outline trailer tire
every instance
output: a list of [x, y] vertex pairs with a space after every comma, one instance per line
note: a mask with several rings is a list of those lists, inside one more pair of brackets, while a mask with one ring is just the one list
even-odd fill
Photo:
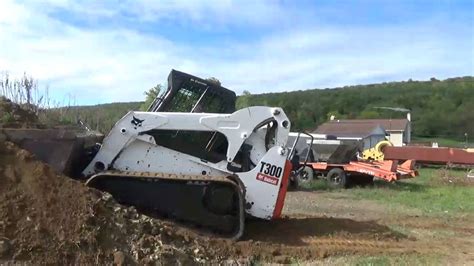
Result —
[[333, 168], [328, 172], [327, 177], [327, 181], [330, 187], [335, 188], [343, 188], [347, 187], [348, 183], [348, 179], [346, 174], [343, 169], [339, 168]]
[[287, 188], [288, 191], [293, 191], [298, 189], [298, 182], [294, 174], [294, 171], [292, 171], [290, 175], [290, 176]]
[[362, 186], [373, 186], [374, 184], [374, 177], [369, 175], [365, 176], [364, 175], [362, 182]]
[[370, 186], [374, 184], [374, 177], [369, 175], [351, 175], [351, 183], [353, 183], [356, 185], [364, 187], [366, 186]]
[[314, 173], [312, 168], [308, 166], [303, 166], [303, 167], [297, 170], [297, 173], [295, 177], [297, 186], [299, 187], [304, 184], [308, 184], [312, 182], [314, 177]]

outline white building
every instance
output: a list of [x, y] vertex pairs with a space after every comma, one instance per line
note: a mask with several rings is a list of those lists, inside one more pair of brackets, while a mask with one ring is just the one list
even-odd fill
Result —
[[344, 120], [332, 120], [321, 125], [313, 133], [320, 134], [332, 135], [342, 140], [346, 139], [349, 140], [362, 140], [363, 142], [364, 150], [375, 146], [375, 144], [382, 140], [387, 139], [391, 141], [396, 146], [402, 146], [408, 144], [411, 139], [411, 125], [408, 115], [407, 119], [366, 119]]

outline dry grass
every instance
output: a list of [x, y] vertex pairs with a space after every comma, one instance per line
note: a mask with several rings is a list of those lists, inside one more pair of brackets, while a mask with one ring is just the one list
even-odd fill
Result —
[[[55, 101], [49, 94], [49, 87], [45, 86], [42, 90], [38, 85], [38, 81], [25, 73], [21, 78], [11, 78], [7, 72], [0, 73], [0, 96], [3, 96], [20, 105], [22, 109], [32, 112], [38, 117], [39, 122], [48, 125], [55, 125], [60, 124], [75, 123], [75, 121], [70, 121], [72, 116], [78, 119], [78, 115], [74, 115], [71, 106], [76, 106], [76, 101], [74, 97], [70, 96], [64, 98], [63, 102]], [[7, 116], [10, 114], [2, 114], [2, 116]], [[65, 121], [67, 117], [69, 121]]]

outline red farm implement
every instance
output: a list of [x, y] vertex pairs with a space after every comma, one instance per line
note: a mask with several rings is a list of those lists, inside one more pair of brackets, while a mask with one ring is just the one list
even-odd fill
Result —
[[[367, 184], [373, 182], [374, 178], [390, 182], [392, 182], [403, 179], [412, 178], [419, 174], [415, 169], [415, 160], [404, 160], [400, 164], [401, 160], [379, 160], [381, 161], [357, 159], [358, 149], [357, 145], [340, 145], [332, 154], [327, 161], [311, 161], [309, 152], [306, 155], [304, 161], [300, 161], [300, 167], [294, 170], [291, 180], [294, 186], [298, 186], [305, 183], [309, 183], [313, 178], [318, 177], [326, 179], [331, 187], [347, 187], [350, 183], [363, 184]], [[311, 138], [308, 151], [311, 151], [313, 140], [311, 134], [303, 133]], [[299, 135], [294, 145], [295, 146], [299, 138]], [[292, 153], [296, 152], [293, 147]]]

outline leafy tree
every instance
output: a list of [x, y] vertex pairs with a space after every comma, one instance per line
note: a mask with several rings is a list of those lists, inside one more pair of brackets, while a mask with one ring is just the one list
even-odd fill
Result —
[[251, 96], [251, 94], [248, 90], [244, 90], [242, 95], [237, 98], [236, 103], [236, 108], [237, 110], [242, 108], [250, 106], [249, 105], [249, 100]]
[[219, 86], [221, 86], [221, 84], [220, 80], [214, 77], [210, 77], [206, 79], [206, 80]]
[[146, 96], [145, 102], [140, 106], [140, 110], [145, 111], [147, 110], [156, 98], [160, 93], [162, 91], [163, 87], [161, 84], [157, 84], [157, 85], [153, 87], [144, 93]]
[[358, 116], [358, 118], [365, 119], [370, 119], [379, 118], [380, 116], [380, 112], [373, 110], [369, 110], [365, 109], [365, 110], [361, 112]]

